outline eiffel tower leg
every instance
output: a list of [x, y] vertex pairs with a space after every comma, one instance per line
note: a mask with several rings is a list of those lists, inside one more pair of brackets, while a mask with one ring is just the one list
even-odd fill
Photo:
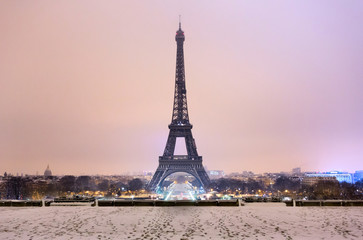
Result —
[[174, 154], [176, 142], [176, 138], [175, 133], [174, 135], [172, 131], [170, 131], [167, 142], [164, 152], [164, 156], [173, 156]]
[[188, 155], [191, 156], [198, 156], [198, 155], [196, 147], [195, 141], [190, 130], [186, 133], [185, 140], [185, 142], [187, 150]]
[[205, 168], [198, 170], [197, 173], [199, 177], [201, 180], [203, 187], [205, 188], [209, 187], [210, 181], [210, 180], [205, 170], [203, 169]]
[[165, 170], [160, 168], [159, 166], [158, 168], [154, 174], [152, 179], [149, 184], [148, 183], [147, 189], [151, 191], [156, 191], [158, 186], [159, 186], [161, 180], [163, 175], [164, 175], [165, 171]]

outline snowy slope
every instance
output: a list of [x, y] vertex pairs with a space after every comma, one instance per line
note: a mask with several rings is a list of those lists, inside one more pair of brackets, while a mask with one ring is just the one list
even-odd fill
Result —
[[281, 203], [250, 203], [243, 207], [60, 207], [14, 208], [4, 207], [0, 208], [0, 239], [158, 239], [214, 239], [346, 239], [363, 239], [363, 207], [287, 207]]

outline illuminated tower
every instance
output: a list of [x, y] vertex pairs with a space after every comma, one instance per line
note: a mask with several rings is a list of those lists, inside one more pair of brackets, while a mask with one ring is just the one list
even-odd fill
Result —
[[[171, 123], [169, 126], [169, 134], [163, 156], [159, 156], [159, 165], [151, 181], [148, 186], [149, 189], [155, 191], [162, 183], [167, 176], [177, 172], [184, 172], [194, 176], [201, 185], [202, 186], [208, 185], [210, 181], [208, 176], [202, 164], [202, 156], [198, 155], [195, 141], [192, 135], [192, 123], [190, 125], [187, 104], [185, 79], [184, 56], [183, 46], [185, 39], [184, 33], [181, 28], [181, 24], [179, 21], [179, 27], [175, 39], [177, 43], [176, 69], [175, 80], [175, 88], [173, 110]], [[174, 155], [174, 153], [176, 142], [176, 138], [184, 138], [187, 152], [187, 155]]]

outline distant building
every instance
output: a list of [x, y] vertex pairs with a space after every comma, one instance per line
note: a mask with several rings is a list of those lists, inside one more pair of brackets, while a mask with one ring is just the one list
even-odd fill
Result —
[[299, 167], [297, 168], [293, 168], [292, 171], [292, 175], [300, 175], [301, 173], [301, 168]]
[[153, 176], [154, 172], [150, 171], [143, 171], [143, 176]]
[[312, 186], [317, 184], [320, 181], [325, 181], [338, 182], [336, 178], [337, 177], [329, 176], [305, 176], [302, 181], [302, 185], [308, 186]]
[[347, 172], [344, 172], [333, 171], [329, 172], [322, 172], [306, 173], [306, 176], [309, 177], [335, 177], [337, 181], [342, 182], [353, 183], [353, 175]]
[[49, 167], [49, 165], [48, 163], [46, 170], [44, 172], [44, 176], [47, 177], [53, 176], [52, 175], [52, 173]]
[[363, 170], [358, 170], [360, 171], [355, 171], [354, 176], [354, 183], [358, 181], [359, 181], [363, 180]]
[[224, 171], [220, 170], [211, 170], [206, 172], [208, 173], [208, 174], [210, 178], [214, 179], [219, 178], [221, 178], [225, 176], [225, 175]]
[[254, 177], [255, 174], [253, 172], [249, 171], [243, 171], [242, 174], [242, 176], [247, 177], [252, 177], [250, 178]]

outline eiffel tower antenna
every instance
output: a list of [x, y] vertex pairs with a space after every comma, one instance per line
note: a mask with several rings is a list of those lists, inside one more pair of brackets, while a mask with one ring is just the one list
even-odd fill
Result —
[[[148, 189], [152, 191], [158, 191], [158, 189], [166, 178], [170, 175], [177, 172], [182, 172], [190, 174], [196, 179], [200, 186], [207, 187], [210, 182], [209, 178], [202, 164], [202, 156], [198, 156], [197, 148], [191, 130], [193, 126], [189, 121], [189, 116], [188, 112], [185, 79], [184, 53], [183, 46], [185, 39], [184, 33], [181, 29], [181, 25], [180, 16], [179, 17], [179, 28], [176, 33], [175, 39], [177, 44], [177, 52], [176, 65], [175, 82], [174, 99], [172, 117], [171, 123], [169, 125], [169, 134], [163, 155], [159, 157], [159, 165], [152, 179], [148, 185]], [[184, 138], [187, 152], [187, 155], [174, 155], [176, 140], [177, 137]]]

